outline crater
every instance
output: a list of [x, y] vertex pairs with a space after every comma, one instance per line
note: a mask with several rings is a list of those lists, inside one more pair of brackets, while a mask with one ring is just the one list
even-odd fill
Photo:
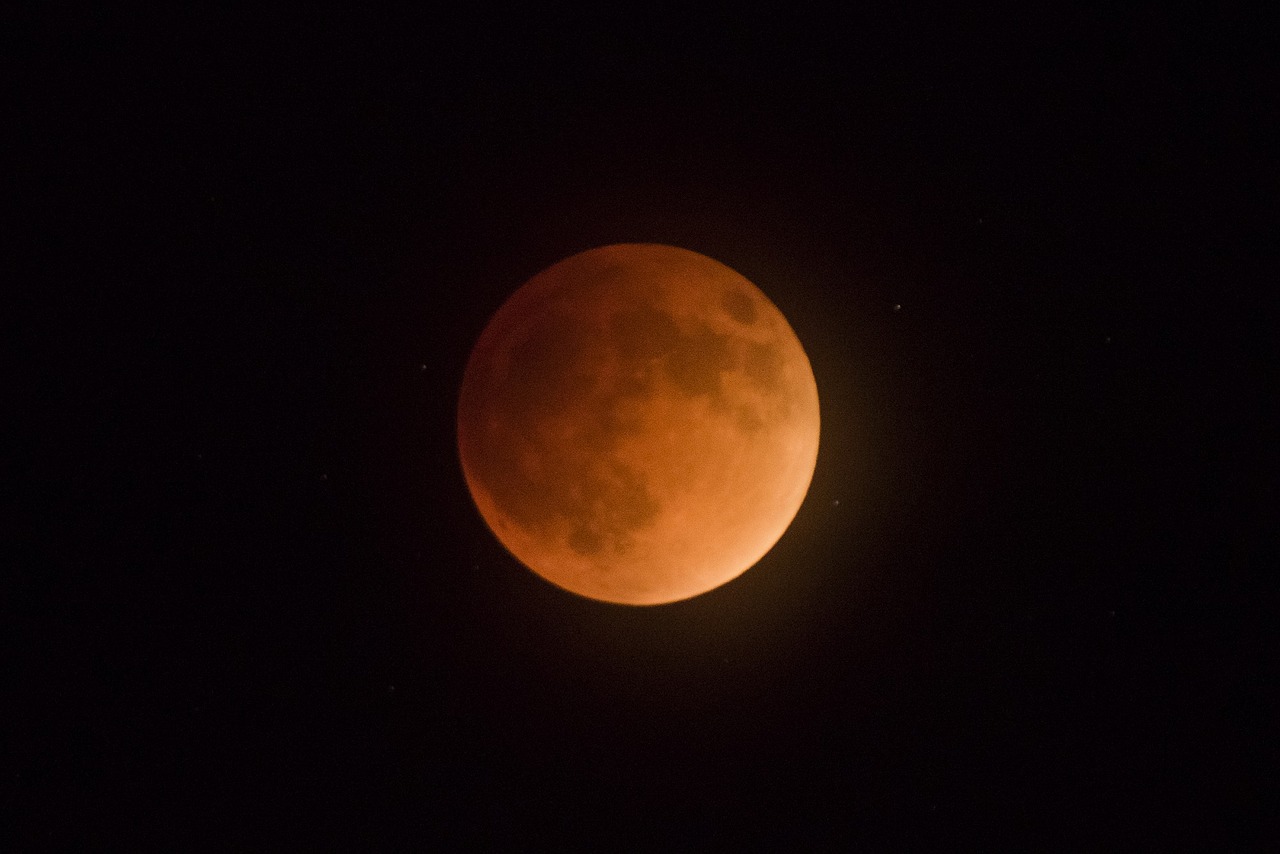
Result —
[[603, 549], [603, 540], [598, 532], [591, 527], [584, 525], [580, 525], [573, 530], [568, 539], [568, 544], [575, 553], [586, 556], [597, 554]]
[[690, 396], [708, 395], [715, 396], [720, 393], [720, 375], [734, 366], [728, 337], [716, 333], [704, 326], [700, 326], [692, 331], [681, 336], [675, 348], [666, 358], [666, 370], [669, 377], [680, 391]]
[[751, 297], [738, 290], [731, 290], [722, 295], [721, 306], [731, 318], [744, 325], [750, 325], [755, 321], [757, 314], [755, 305]]

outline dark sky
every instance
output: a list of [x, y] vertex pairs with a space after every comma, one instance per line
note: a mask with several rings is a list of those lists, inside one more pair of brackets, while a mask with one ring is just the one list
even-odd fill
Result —
[[[1275, 484], [1255, 451], [1274, 408], [1275, 362], [1264, 347], [1263, 207], [1274, 203], [1260, 157], [1265, 75], [1254, 22], [1189, 4], [1172, 11], [925, 15], [625, 17], [621, 12], [498, 20], [324, 13], [40, 16], [9, 26], [17, 100], [4, 132], [22, 224], [0, 237], [14, 266], [4, 337], [20, 370], [4, 460], [17, 572], [0, 593], [5, 669], [3, 824], [21, 851], [112, 839], [124, 847], [304, 850], [430, 845], [557, 850], [921, 847], [1123, 849], [1188, 840], [1237, 851], [1254, 839], [1277, 756], [1262, 664], [1275, 662], [1261, 594], [1274, 569]], [[482, 525], [459, 474], [452, 421], [463, 364], [487, 318], [527, 277], [573, 252], [613, 242], [663, 242], [705, 253], [744, 273], [781, 307], [810, 354], [822, 402], [822, 446], [809, 498], [777, 548], [738, 581], [689, 602], [636, 610], [565, 595], [516, 564]]]

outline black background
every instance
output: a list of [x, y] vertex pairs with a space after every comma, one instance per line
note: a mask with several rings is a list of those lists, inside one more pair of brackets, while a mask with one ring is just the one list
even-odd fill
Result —
[[[1263, 620], [1276, 492], [1257, 442], [1274, 411], [1261, 242], [1275, 185], [1263, 176], [1263, 25], [1204, 6], [1171, 9], [1003, 14], [621, 14], [378, 17], [371, 14], [51, 14], [12, 22], [11, 180], [22, 221], [4, 237], [13, 272], [5, 326], [18, 374], [5, 460], [16, 572], [4, 586], [5, 824], [21, 849], [66, 845], [293, 850], [409, 846], [737, 848], [926, 847], [1136, 848], [1180, 842], [1237, 850], [1259, 841], [1276, 754], [1263, 665], [1275, 661]], [[529, 275], [574, 252], [612, 242], [664, 242], [703, 252], [743, 272], [782, 308], [811, 356], [823, 408], [822, 446], [809, 498], [781, 543], [740, 580], [689, 602], [641, 610], [581, 600], [543, 583], [507, 555], [474, 512], [456, 461], [453, 416], [465, 356], [489, 316]]]

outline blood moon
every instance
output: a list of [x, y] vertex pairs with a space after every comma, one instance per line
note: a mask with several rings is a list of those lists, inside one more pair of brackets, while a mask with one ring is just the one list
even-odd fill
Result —
[[807, 356], [784, 316], [760, 290], [731, 268], [696, 252], [664, 245], [620, 244], [588, 250], [559, 262], [530, 279], [502, 305], [477, 340], [464, 372], [457, 417], [458, 445], [465, 480], [484, 520], [510, 553], [546, 580], [582, 596], [615, 603], [646, 605], [680, 601], [718, 587], [751, 567], [779, 540], [801, 506], [813, 474], [819, 441], [819, 406], [816, 385]]

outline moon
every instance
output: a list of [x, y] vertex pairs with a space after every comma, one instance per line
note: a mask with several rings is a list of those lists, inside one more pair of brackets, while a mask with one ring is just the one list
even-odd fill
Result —
[[474, 346], [464, 372], [457, 412], [458, 451], [466, 483], [483, 520], [512, 555], [545, 580], [583, 597], [629, 605], [654, 605], [687, 599], [723, 585], [754, 565], [782, 538], [805, 498], [816, 464], [820, 427], [818, 393], [808, 357], [782, 313], [755, 285], [727, 266], [694, 251], [657, 244], [618, 244], [591, 249], [558, 262], [527, 281], [496, 312]]

